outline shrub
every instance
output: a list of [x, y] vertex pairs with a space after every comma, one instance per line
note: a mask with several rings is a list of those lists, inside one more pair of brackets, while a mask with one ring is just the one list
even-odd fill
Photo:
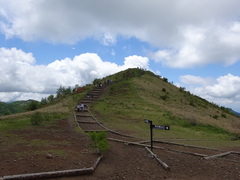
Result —
[[166, 89], [164, 88], [162, 88], [162, 92], [166, 92]]
[[163, 76], [163, 81], [168, 83], [168, 79], [164, 77]]
[[92, 140], [91, 147], [97, 150], [95, 151], [99, 154], [100, 154], [107, 151], [109, 149], [109, 145], [107, 141], [107, 137], [105, 132], [90, 132], [89, 134], [89, 138]]
[[191, 100], [189, 104], [189, 105], [194, 107], [195, 105], [193, 100]]
[[162, 95], [164, 96], [160, 96], [160, 100], [161, 99], [165, 101], [169, 98], [167, 95]]
[[185, 91], [185, 87], [180, 87], [179, 90], [180, 92], [184, 92]]
[[41, 124], [43, 120], [43, 115], [39, 112], [37, 112], [33, 114], [30, 119], [31, 123], [33, 126], [37, 126], [41, 125]]
[[224, 118], [226, 118], [226, 114], [222, 113], [221, 117], [222, 116]]

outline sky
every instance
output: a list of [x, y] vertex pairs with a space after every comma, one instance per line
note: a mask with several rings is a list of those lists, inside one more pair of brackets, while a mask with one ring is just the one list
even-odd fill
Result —
[[240, 8], [240, 0], [117, 0], [0, 0], [0, 102], [34, 99], [39, 100], [55, 93], [60, 86], [73, 87], [77, 84], [81, 86], [92, 83], [94, 79], [104, 77], [126, 69], [139, 67], [153, 72], [158, 75], [165, 77], [176, 86], [185, 87], [188, 91], [220, 106], [231, 108], [236, 111], [240, 112]]

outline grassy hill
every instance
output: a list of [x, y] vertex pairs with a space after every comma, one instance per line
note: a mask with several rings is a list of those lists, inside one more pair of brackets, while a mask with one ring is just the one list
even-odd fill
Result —
[[94, 112], [101, 122], [114, 129], [131, 132], [133, 136], [148, 137], [149, 131], [148, 125], [144, 123], [144, 119], [148, 119], [153, 121], [153, 124], [160, 125], [170, 125], [171, 129], [170, 131], [154, 130], [154, 137], [156, 138], [204, 140], [211, 144], [211, 140], [220, 140], [224, 141], [239, 140], [231, 143], [239, 143], [240, 133], [240, 119], [228, 109], [223, 107], [220, 107], [188, 92], [183, 88], [179, 88], [168, 82], [166, 78], [160, 77], [155, 75], [151, 72], [138, 69], [129, 69], [105, 78], [107, 79], [112, 79], [114, 83], [106, 89], [106, 93], [94, 105]]
[[[110, 128], [131, 134], [145, 139], [149, 139], [149, 125], [143, 122], [145, 119], [152, 120], [154, 125], [170, 125], [171, 131], [157, 130], [154, 129], [154, 139], [166, 139], [174, 141], [180, 141], [188, 144], [208, 146], [212, 147], [225, 146], [240, 146], [240, 119], [236, 116], [228, 108], [220, 107], [186, 91], [183, 87], [179, 88], [168, 82], [167, 78], [158, 76], [149, 71], [145, 71], [140, 69], [129, 69], [93, 82], [104, 81], [111, 79], [114, 82], [104, 90], [104, 94], [95, 102], [91, 110], [98, 119]], [[81, 98], [85, 96], [87, 92], [95, 86], [93, 84], [85, 86], [85, 91], [79, 94], [73, 94], [62, 97], [56, 101], [57, 103], [49, 105], [36, 111], [43, 113], [46, 118], [42, 125], [48, 124], [60, 118], [72, 117], [73, 108]], [[0, 131], [10, 130], [22, 128], [31, 127], [30, 118], [35, 111], [31, 111], [18, 114], [0, 117]]]

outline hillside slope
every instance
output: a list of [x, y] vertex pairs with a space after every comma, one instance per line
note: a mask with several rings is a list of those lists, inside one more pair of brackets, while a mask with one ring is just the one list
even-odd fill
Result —
[[172, 132], [168, 132], [158, 131], [156, 137], [177, 138], [200, 138], [213, 136], [209, 138], [239, 139], [240, 129], [240, 119], [226, 108], [218, 106], [188, 92], [183, 88], [179, 88], [168, 82], [167, 79], [155, 75], [151, 72], [138, 69], [129, 69], [108, 77], [105, 79], [112, 79], [114, 83], [107, 89], [105, 95], [94, 104], [94, 108], [95, 112], [102, 121], [111, 127], [120, 130], [126, 130], [143, 137], [147, 135], [148, 131], [144, 123], [144, 119], [148, 119], [153, 120], [153, 123], [170, 125]]

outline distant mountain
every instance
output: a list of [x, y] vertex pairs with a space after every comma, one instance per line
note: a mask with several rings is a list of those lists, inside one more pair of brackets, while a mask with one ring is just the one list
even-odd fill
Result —
[[26, 107], [28, 106], [31, 101], [32, 100], [28, 100], [26, 101], [17, 101], [8, 103], [0, 102], [0, 116], [5, 115], [14, 114], [24, 112], [26, 111]]
[[231, 110], [234, 114], [240, 117], [240, 113], [233, 110]]

